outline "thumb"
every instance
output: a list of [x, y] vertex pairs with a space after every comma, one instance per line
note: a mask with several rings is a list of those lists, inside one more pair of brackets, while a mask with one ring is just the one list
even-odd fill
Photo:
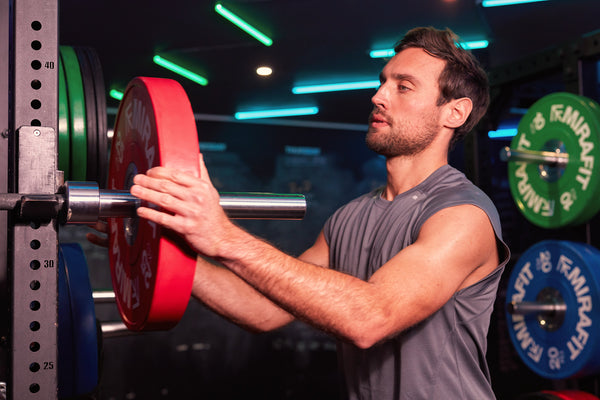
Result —
[[199, 161], [200, 179], [202, 180], [210, 182], [210, 177], [203, 158], [203, 155], [200, 151], [199, 156]]

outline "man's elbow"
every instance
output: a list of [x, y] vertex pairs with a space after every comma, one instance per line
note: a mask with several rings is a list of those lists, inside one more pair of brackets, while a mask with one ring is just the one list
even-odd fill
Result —
[[379, 321], [381, 322], [362, 323], [358, 323], [350, 329], [347, 338], [348, 341], [355, 346], [361, 349], [367, 349], [372, 347], [379, 343], [384, 341], [391, 336], [389, 324], [385, 321]]

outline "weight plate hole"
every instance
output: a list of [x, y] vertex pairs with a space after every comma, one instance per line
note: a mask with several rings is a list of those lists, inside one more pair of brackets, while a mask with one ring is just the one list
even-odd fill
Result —
[[34, 383], [30, 385], [29, 389], [31, 393], [35, 393], [39, 392], [40, 388], [39, 384], [35, 383]]
[[31, 87], [36, 90], [38, 90], [40, 89], [42, 85], [40, 80], [39, 80], [36, 79], [31, 81]]
[[37, 119], [33, 119], [30, 124], [32, 126], [41, 126], [41, 121]]
[[39, 249], [41, 246], [41, 244], [39, 240], [32, 240], [30, 243], [30, 247], [35, 250]]
[[40, 268], [41, 264], [39, 260], [32, 260], [30, 263], [30, 268], [33, 270], [38, 270]]
[[[548, 182], [555, 182], [559, 180], [562, 176], [564, 172], [565, 168], [554, 165], [548, 165], [540, 164], [538, 168], [539, 168], [539, 173], [541, 178]], [[558, 154], [566, 154], [566, 148], [563, 142], [558, 140], [548, 140], [544, 145], [541, 150], [551, 152]]]
[[38, 331], [40, 328], [40, 323], [37, 321], [32, 321], [30, 324], [30, 330], [33, 331]]
[[31, 46], [33, 50], [40, 50], [42, 46], [41, 42], [37, 40], [35, 40], [31, 42]]
[[32, 372], [36, 372], [40, 370], [40, 364], [36, 362], [34, 362], [29, 365], [29, 370]]
[[41, 22], [37, 21], [33, 21], [31, 24], [32, 29], [36, 31], [37, 31], [41, 30], [42, 26]]
[[[555, 311], [550, 312], [545, 312], [539, 313], [537, 317], [540, 327], [545, 330], [550, 332], [555, 331], [562, 326], [565, 316], [565, 312]], [[565, 304], [564, 300], [561, 294], [557, 289], [550, 287], [546, 287], [541, 290], [536, 297], [536, 301], [545, 304], [552, 304], [560, 306], [564, 306]]]
[[36, 99], [33, 99], [30, 104], [32, 108], [37, 110], [37, 109], [41, 108], [41, 106], [42, 104], [40, 100]]
[[37, 70], [39, 70], [40, 69], [42, 65], [40, 61], [38, 60], [33, 60], [31, 63], [31, 65], [32, 69]]
[[32, 311], [36, 311], [39, 310], [41, 305], [40, 305], [39, 301], [32, 301], [30, 304], [30, 308]]
[[31, 342], [29, 346], [30, 351], [35, 352], [39, 351], [40, 349], [40, 344], [37, 342]]
[[30, 282], [30, 287], [32, 290], [36, 290], [40, 289], [41, 285], [39, 281], [35, 280], [34, 280]]

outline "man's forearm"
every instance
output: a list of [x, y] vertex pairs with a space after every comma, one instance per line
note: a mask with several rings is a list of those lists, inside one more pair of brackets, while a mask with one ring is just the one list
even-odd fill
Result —
[[256, 332], [273, 330], [286, 324], [293, 320], [293, 316], [280, 308], [228, 269], [198, 255], [192, 291], [192, 296], [217, 313], [244, 328]]
[[275, 303], [299, 319], [342, 339], [361, 345], [367, 341], [363, 338], [366, 326], [378, 331], [379, 316], [377, 304], [377, 290], [369, 283], [348, 275], [312, 264], [284, 254], [269, 244], [240, 230], [230, 242], [231, 246], [224, 257], [219, 257], [219, 261]]

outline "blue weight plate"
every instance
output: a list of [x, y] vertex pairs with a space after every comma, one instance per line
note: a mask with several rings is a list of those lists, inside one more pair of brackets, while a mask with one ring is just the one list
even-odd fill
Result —
[[58, 327], [57, 331], [58, 349], [58, 397], [63, 398], [72, 397], [74, 394], [75, 381], [73, 363], [73, 355], [74, 351], [73, 346], [74, 342], [73, 337], [73, 324], [71, 316], [71, 302], [67, 280], [64, 256], [59, 247], [58, 258], [58, 263], [59, 267], [58, 276]]
[[92, 392], [98, 384], [98, 343], [95, 311], [94, 304], [86, 259], [81, 246], [75, 242], [60, 245], [65, 260], [67, 283], [71, 301], [72, 331], [74, 347], [73, 356], [73, 367], [75, 375], [75, 383], [74, 390], [76, 395], [82, 395]]
[[[600, 321], [600, 251], [589, 245], [567, 241], [547, 240], [535, 244], [524, 253], [512, 270], [507, 287], [507, 322], [510, 338], [519, 356], [528, 367], [540, 376], [551, 379], [562, 379], [571, 377], [586, 376], [600, 372], [600, 342], [594, 339], [600, 334], [600, 327], [591, 321]], [[550, 318], [541, 318], [539, 313], [520, 315], [509, 314], [508, 305], [511, 301], [522, 302], [536, 302], [542, 293], [555, 292], [560, 295], [552, 297], [563, 300], [567, 308], [562, 321]], [[548, 321], [555, 322], [555, 326], [550, 329]]]

